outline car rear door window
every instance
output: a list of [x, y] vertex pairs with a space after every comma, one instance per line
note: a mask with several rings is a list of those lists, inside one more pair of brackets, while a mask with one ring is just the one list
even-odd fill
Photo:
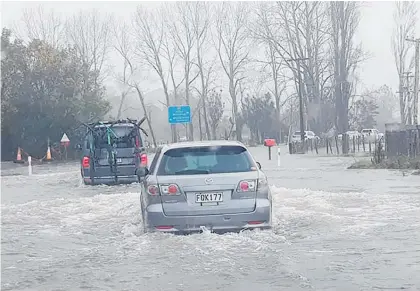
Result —
[[158, 175], [186, 175], [203, 174], [220, 173], [243, 172], [254, 171], [256, 168], [251, 156], [245, 148], [241, 146], [220, 146], [212, 147], [191, 147], [172, 149], [165, 152], [161, 160], [158, 171]]
[[157, 150], [155, 155], [150, 166], [149, 171], [150, 173], [154, 173], [157, 163], [158, 160], [161, 153], [162, 149], [160, 146]]

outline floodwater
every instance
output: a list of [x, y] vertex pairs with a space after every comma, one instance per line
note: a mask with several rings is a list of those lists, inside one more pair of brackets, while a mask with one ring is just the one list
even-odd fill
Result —
[[79, 165], [75, 163], [64, 165], [43, 165], [34, 167], [32, 176], [27, 176], [27, 169], [19, 165], [2, 164], [2, 178], [1, 209], [2, 213], [1, 290], [145, 290], [149, 291], [174, 290], [210, 291], [217, 290], [241, 291], [294, 290], [420, 290], [420, 177], [399, 171], [377, 170], [346, 170], [355, 158], [323, 157], [312, 155], [287, 155], [283, 147], [279, 168], [273, 150], [273, 160], [269, 162], [266, 148], [250, 148], [252, 152], [267, 174], [272, 188], [274, 203], [274, 227], [272, 231], [259, 231], [220, 235], [207, 233], [184, 236], [142, 233], [139, 200], [139, 186], [135, 184], [127, 186], [85, 186], [81, 183]]

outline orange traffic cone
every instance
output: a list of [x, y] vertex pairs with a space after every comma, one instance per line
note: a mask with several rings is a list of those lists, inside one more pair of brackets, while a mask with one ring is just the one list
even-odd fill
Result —
[[17, 156], [16, 160], [13, 162], [17, 163], [21, 163], [21, 164], [25, 162], [22, 160], [21, 149], [22, 148], [18, 147]]
[[52, 160], [50, 146], [48, 146], [46, 155], [46, 159], [47, 161], [51, 161]]

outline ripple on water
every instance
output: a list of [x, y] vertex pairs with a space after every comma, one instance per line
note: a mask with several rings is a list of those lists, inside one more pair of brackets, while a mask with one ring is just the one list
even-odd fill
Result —
[[[346, 193], [333, 193], [303, 189], [295, 190], [273, 187], [274, 226], [272, 231], [246, 231], [239, 234], [216, 235], [209, 233], [180, 236], [161, 234], [143, 234], [140, 228], [141, 222], [138, 192], [131, 186], [118, 188], [122, 193], [110, 193], [112, 187], [98, 187], [95, 194], [35, 201], [19, 204], [2, 205], [2, 290], [12, 290], [30, 288], [49, 290], [58, 289], [75, 290], [83, 288], [93, 290], [221, 290], [321, 290], [350, 290], [368, 288], [375, 286], [409, 286], [406, 280], [417, 284], [420, 241], [419, 232], [413, 232], [419, 225], [419, 206], [414, 198], [367, 194], [362, 192]], [[76, 186], [82, 191], [92, 191], [92, 187]]]

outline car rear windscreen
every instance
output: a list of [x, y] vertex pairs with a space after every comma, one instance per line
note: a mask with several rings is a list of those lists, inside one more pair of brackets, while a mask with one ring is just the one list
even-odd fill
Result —
[[186, 175], [203, 174], [222, 173], [243, 172], [254, 171], [257, 169], [249, 153], [244, 147], [238, 146], [209, 146], [207, 147], [191, 147], [172, 149], [167, 151], [163, 156], [160, 163], [157, 174], [160, 175]]

